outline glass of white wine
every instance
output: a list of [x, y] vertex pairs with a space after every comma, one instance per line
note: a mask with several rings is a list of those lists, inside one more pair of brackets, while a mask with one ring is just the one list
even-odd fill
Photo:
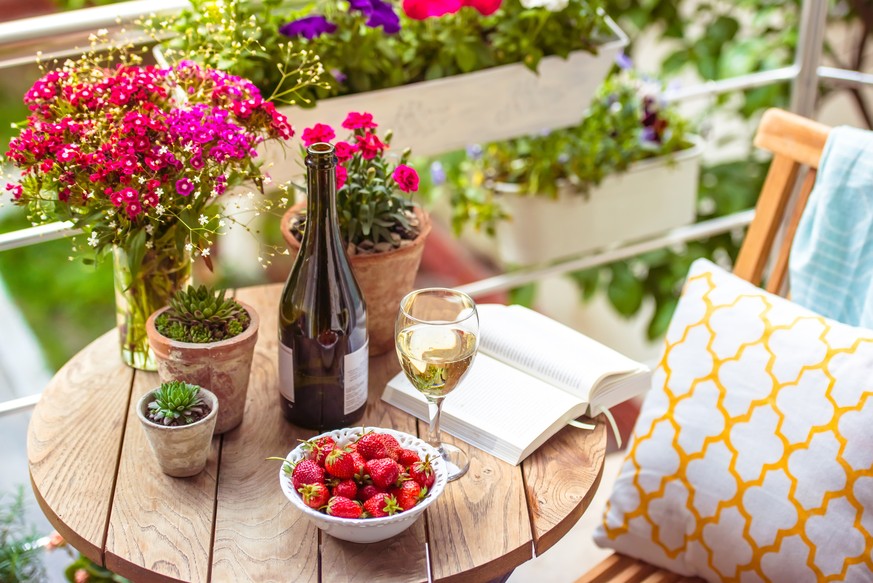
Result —
[[396, 348], [401, 365], [411, 384], [427, 398], [430, 422], [427, 440], [430, 445], [437, 448], [446, 464], [449, 481], [462, 477], [469, 467], [469, 459], [464, 451], [450, 444], [442, 443], [440, 437], [440, 416], [443, 402], [447, 395], [455, 389], [471, 365], [478, 347], [479, 333], [478, 315], [474, 301], [465, 293], [445, 288], [428, 288], [410, 292], [402, 299], [395, 327]]

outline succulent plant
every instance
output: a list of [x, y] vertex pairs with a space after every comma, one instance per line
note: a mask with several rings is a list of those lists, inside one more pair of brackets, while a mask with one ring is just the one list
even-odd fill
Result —
[[156, 423], [168, 426], [174, 426], [191, 424], [205, 416], [210, 411], [199, 394], [200, 390], [199, 386], [179, 381], [171, 381], [162, 384], [153, 394], [153, 400], [148, 403], [148, 418]]
[[246, 310], [232, 298], [225, 298], [226, 290], [216, 290], [204, 285], [197, 287], [190, 286], [186, 289], [178, 291], [170, 301], [170, 308], [161, 314], [155, 321], [155, 326], [160, 334], [173, 340], [192, 343], [207, 343], [229, 339], [245, 331], [252, 320]]

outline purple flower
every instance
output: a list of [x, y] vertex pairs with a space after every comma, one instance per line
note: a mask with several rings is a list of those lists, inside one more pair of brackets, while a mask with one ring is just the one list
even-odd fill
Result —
[[629, 70], [633, 68], [633, 63], [631, 59], [628, 55], [622, 52], [616, 56], [615, 60], [620, 69]]
[[373, 5], [370, 0], [349, 0], [349, 11], [359, 11], [365, 15], [369, 16], [373, 13], [374, 9]]
[[481, 158], [483, 153], [482, 147], [478, 144], [472, 144], [467, 146], [466, 151], [467, 155], [470, 159], [477, 160]]
[[175, 186], [178, 193], [183, 196], [188, 196], [192, 193], [194, 189], [194, 185], [191, 180], [187, 178], [183, 178], [175, 182]]
[[395, 34], [401, 29], [399, 16], [396, 14], [390, 4], [381, 0], [371, 0], [372, 11], [366, 24], [371, 28], [375, 28], [381, 26], [386, 34]]
[[337, 69], [331, 69], [330, 73], [338, 83], [343, 84], [347, 79], [347, 75], [342, 72], [341, 70]]
[[337, 26], [329, 21], [324, 17], [319, 15], [315, 15], [299, 19], [285, 24], [279, 28], [279, 32], [284, 35], [290, 37], [295, 37], [302, 36], [307, 39], [311, 40], [325, 33], [332, 33], [336, 31]]
[[434, 186], [440, 186], [445, 184], [447, 178], [445, 170], [442, 164], [438, 161], [435, 161], [431, 164], [430, 169], [431, 181]]

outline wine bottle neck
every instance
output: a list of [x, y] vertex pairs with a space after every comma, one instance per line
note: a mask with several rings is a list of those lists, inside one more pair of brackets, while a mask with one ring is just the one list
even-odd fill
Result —
[[329, 151], [313, 153], [311, 148], [306, 160], [307, 172], [307, 217], [306, 238], [311, 241], [318, 240], [331, 240], [340, 243], [341, 239], [338, 232], [336, 206], [336, 168], [337, 160], [331, 146]]

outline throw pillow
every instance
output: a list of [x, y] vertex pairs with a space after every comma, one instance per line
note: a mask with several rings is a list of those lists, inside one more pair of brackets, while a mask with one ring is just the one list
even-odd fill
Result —
[[829, 320], [760, 289], [703, 259], [694, 263], [666, 337], [664, 353], [643, 406], [627, 454], [595, 539], [597, 543], [684, 575], [698, 575], [709, 581], [873, 581], [873, 332]]

